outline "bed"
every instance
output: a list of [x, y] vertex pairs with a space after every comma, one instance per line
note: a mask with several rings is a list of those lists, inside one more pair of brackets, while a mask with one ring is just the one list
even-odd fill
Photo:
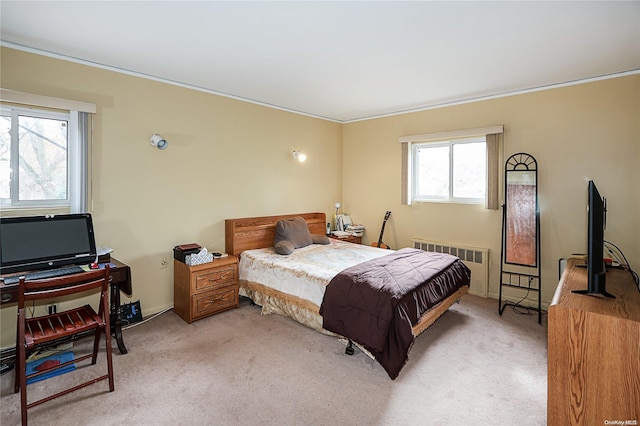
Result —
[[[387, 250], [330, 239], [327, 245], [313, 244], [296, 250], [288, 256], [277, 255], [273, 249], [277, 221], [303, 217], [311, 234], [325, 235], [326, 217], [324, 213], [297, 214], [231, 219], [225, 221], [226, 252], [240, 257], [240, 294], [249, 298], [262, 308], [262, 314], [278, 314], [287, 316], [321, 333], [342, 336], [364, 348], [374, 356], [391, 378], [395, 379], [406, 362], [414, 339], [432, 324], [469, 289], [470, 275], [468, 268], [456, 257], [439, 254], [434, 255], [415, 249]], [[379, 296], [379, 289], [367, 289], [369, 296], [365, 297], [359, 282], [367, 275], [376, 275], [376, 271], [399, 270], [404, 281], [403, 265], [414, 257], [427, 266], [428, 284], [423, 283], [402, 296], [384, 296], [392, 302], [371, 299]], [[345, 303], [354, 292], [362, 293], [354, 301], [355, 307]], [[363, 335], [374, 329], [387, 334], [382, 337]], [[364, 317], [351, 318], [353, 311], [369, 311]], [[382, 315], [379, 306], [385, 306]], [[423, 277], [426, 272], [419, 270]]]

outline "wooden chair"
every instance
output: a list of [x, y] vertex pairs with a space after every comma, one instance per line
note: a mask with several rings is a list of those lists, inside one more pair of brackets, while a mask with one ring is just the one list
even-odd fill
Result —
[[[109, 268], [107, 264], [104, 269], [66, 276], [42, 280], [26, 281], [24, 277], [20, 278], [18, 293], [18, 311], [15, 374], [15, 392], [21, 391], [21, 406], [22, 424], [27, 425], [27, 409], [108, 378], [110, 392], [114, 391], [114, 382], [109, 315]], [[107, 374], [92, 379], [88, 381], [33, 402], [27, 404], [27, 379], [77, 363], [91, 358], [91, 364], [96, 364], [101, 333], [105, 335], [107, 366]], [[26, 356], [38, 345], [63, 339], [70, 339], [79, 334], [94, 334], [93, 352], [29, 375], [26, 374]], [[100, 298], [98, 312], [88, 305], [45, 316], [26, 318], [25, 302], [71, 295], [86, 292], [95, 289], [100, 289]]]

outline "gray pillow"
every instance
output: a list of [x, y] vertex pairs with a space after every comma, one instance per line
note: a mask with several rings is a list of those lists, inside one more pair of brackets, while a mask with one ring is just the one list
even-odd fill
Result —
[[274, 245], [275, 252], [281, 255], [290, 255], [295, 249], [295, 248], [291, 242], [287, 241], [280, 241]]
[[330, 242], [329, 238], [324, 235], [321, 235], [311, 234], [312, 243], [314, 244], [318, 244], [325, 245], [330, 244]]
[[295, 217], [293, 218], [279, 220], [276, 224], [276, 233], [274, 241], [274, 245], [282, 241], [288, 241], [293, 244], [294, 248], [299, 248], [307, 246], [313, 243], [305, 220], [301, 217]]

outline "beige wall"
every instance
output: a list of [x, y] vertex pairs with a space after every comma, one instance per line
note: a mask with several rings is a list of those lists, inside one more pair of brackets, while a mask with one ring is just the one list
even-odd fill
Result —
[[[178, 243], [198, 242], [212, 250], [224, 250], [224, 222], [225, 218], [317, 211], [333, 214], [335, 200], [341, 199], [342, 183], [342, 125], [122, 74], [9, 49], [1, 48], [1, 87], [15, 90], [95, 103], [93, 207], [94, 222], [98, 244], [113, 247], [113, 256], [132, 266], [134, 294], [131, 301], [140, 299], [144, 316], [173, 306], [173, 281], [172, 248]], [[15, 306], [2, 308], [2, 347], [13, 346], [15, 330]], [[149, 137], [157, 131], [169, 140], [169, 148], [161, 152], [149, 145]], [[297, 163], [290, 157], [293, 148], [302, 150], [309, 157], [304, 164]], [[162, 257], [170, 260], [167, 269], [159, 268]]]
[[603, 196], [607, 197], [609, 209], [606, 238], [620, 247], [636, 271], [640, 267], [640, 75], [636, 75], [585, 84], [348, 124], [344, 126], [344, 204], [355, 220], [367, 225], [365, 241], [377, 240], [385, 210], [392, 210], [392, 215], [385, 232], [385, 240], [393, 247], [409, 246], [413, 237], [491, 248], [490, 295], [497, 298], [501, 243], [501, 211], [489, 211], [480, 206], [427, 203], [405, 206], [400, 203], [401, 148], [397, 138], [407, 135], [499, 125], [504, 124], [504, 158], [518, 152], [526, 152], [537, 158], [539, 170], [539, 197], [541, 221], [541, 238], [543, 305], [550, 303], [557, 283], [558, 259], [574, 253], [586, 251], [586, 214], [587, 180], [593, 178]]
[[[94, 140], [94, 217], [98, 244], [112, 246], [116, 257], [133, 266], [134, 300], [140, 299], [145, 316], [173, 305], [171, 248], [178, 243], [196, 241], [215, 251], [224, 248], [224, 218], [310, 211], [334, 212], [333, 204], [340, 200], [356, 222], [366, 224], [365, 242], [377, 239], [385, 209], [393, 211], [384, 238], [394, 247], [408, 246], [413, 236], [490, 248], [492, 252], [490, 294], [498, 295], [501, 213], [477, 206], [426, 203], [409, 206], [400, 206], [400, 136], [505, 124], [505, 155], [525, 151], [538, 158], [542, 232], [543, 301], [549, 303], [557, 281], [557, 258], [586, 250], [586, 179], [593, 179], [609, 201], [609, 226], [605, 237], [621, 247], [636, 270], [640, 268], [640, 174], [637, 167], [640, 157], [640, 75], [342, 125], [95, 68], [2, 48], [1, 87], [97, 104]], [[2, 308], [2, 348], [14, 345], [15, 307]], [[171, 142], [166, 152], [150, 147], [148, 138], [157, 131]], [[289, 152], [295, 148], [308, 153], [308, 160], [303, 166], [292, 161]], [[168, 268], [159, 268], [162, 257], [170, 260]]]

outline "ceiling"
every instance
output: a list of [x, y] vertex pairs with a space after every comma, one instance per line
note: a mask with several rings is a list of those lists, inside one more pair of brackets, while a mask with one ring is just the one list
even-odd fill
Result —
[[390, 2], [368, 1], [273, 2], [169, 1], [113, 2], [1, 1], [0, 6], [0, 34], [2, 45], [128, 73], [339, 122], [348, 122], [583, 81], [640, 72], [640, 2]]

